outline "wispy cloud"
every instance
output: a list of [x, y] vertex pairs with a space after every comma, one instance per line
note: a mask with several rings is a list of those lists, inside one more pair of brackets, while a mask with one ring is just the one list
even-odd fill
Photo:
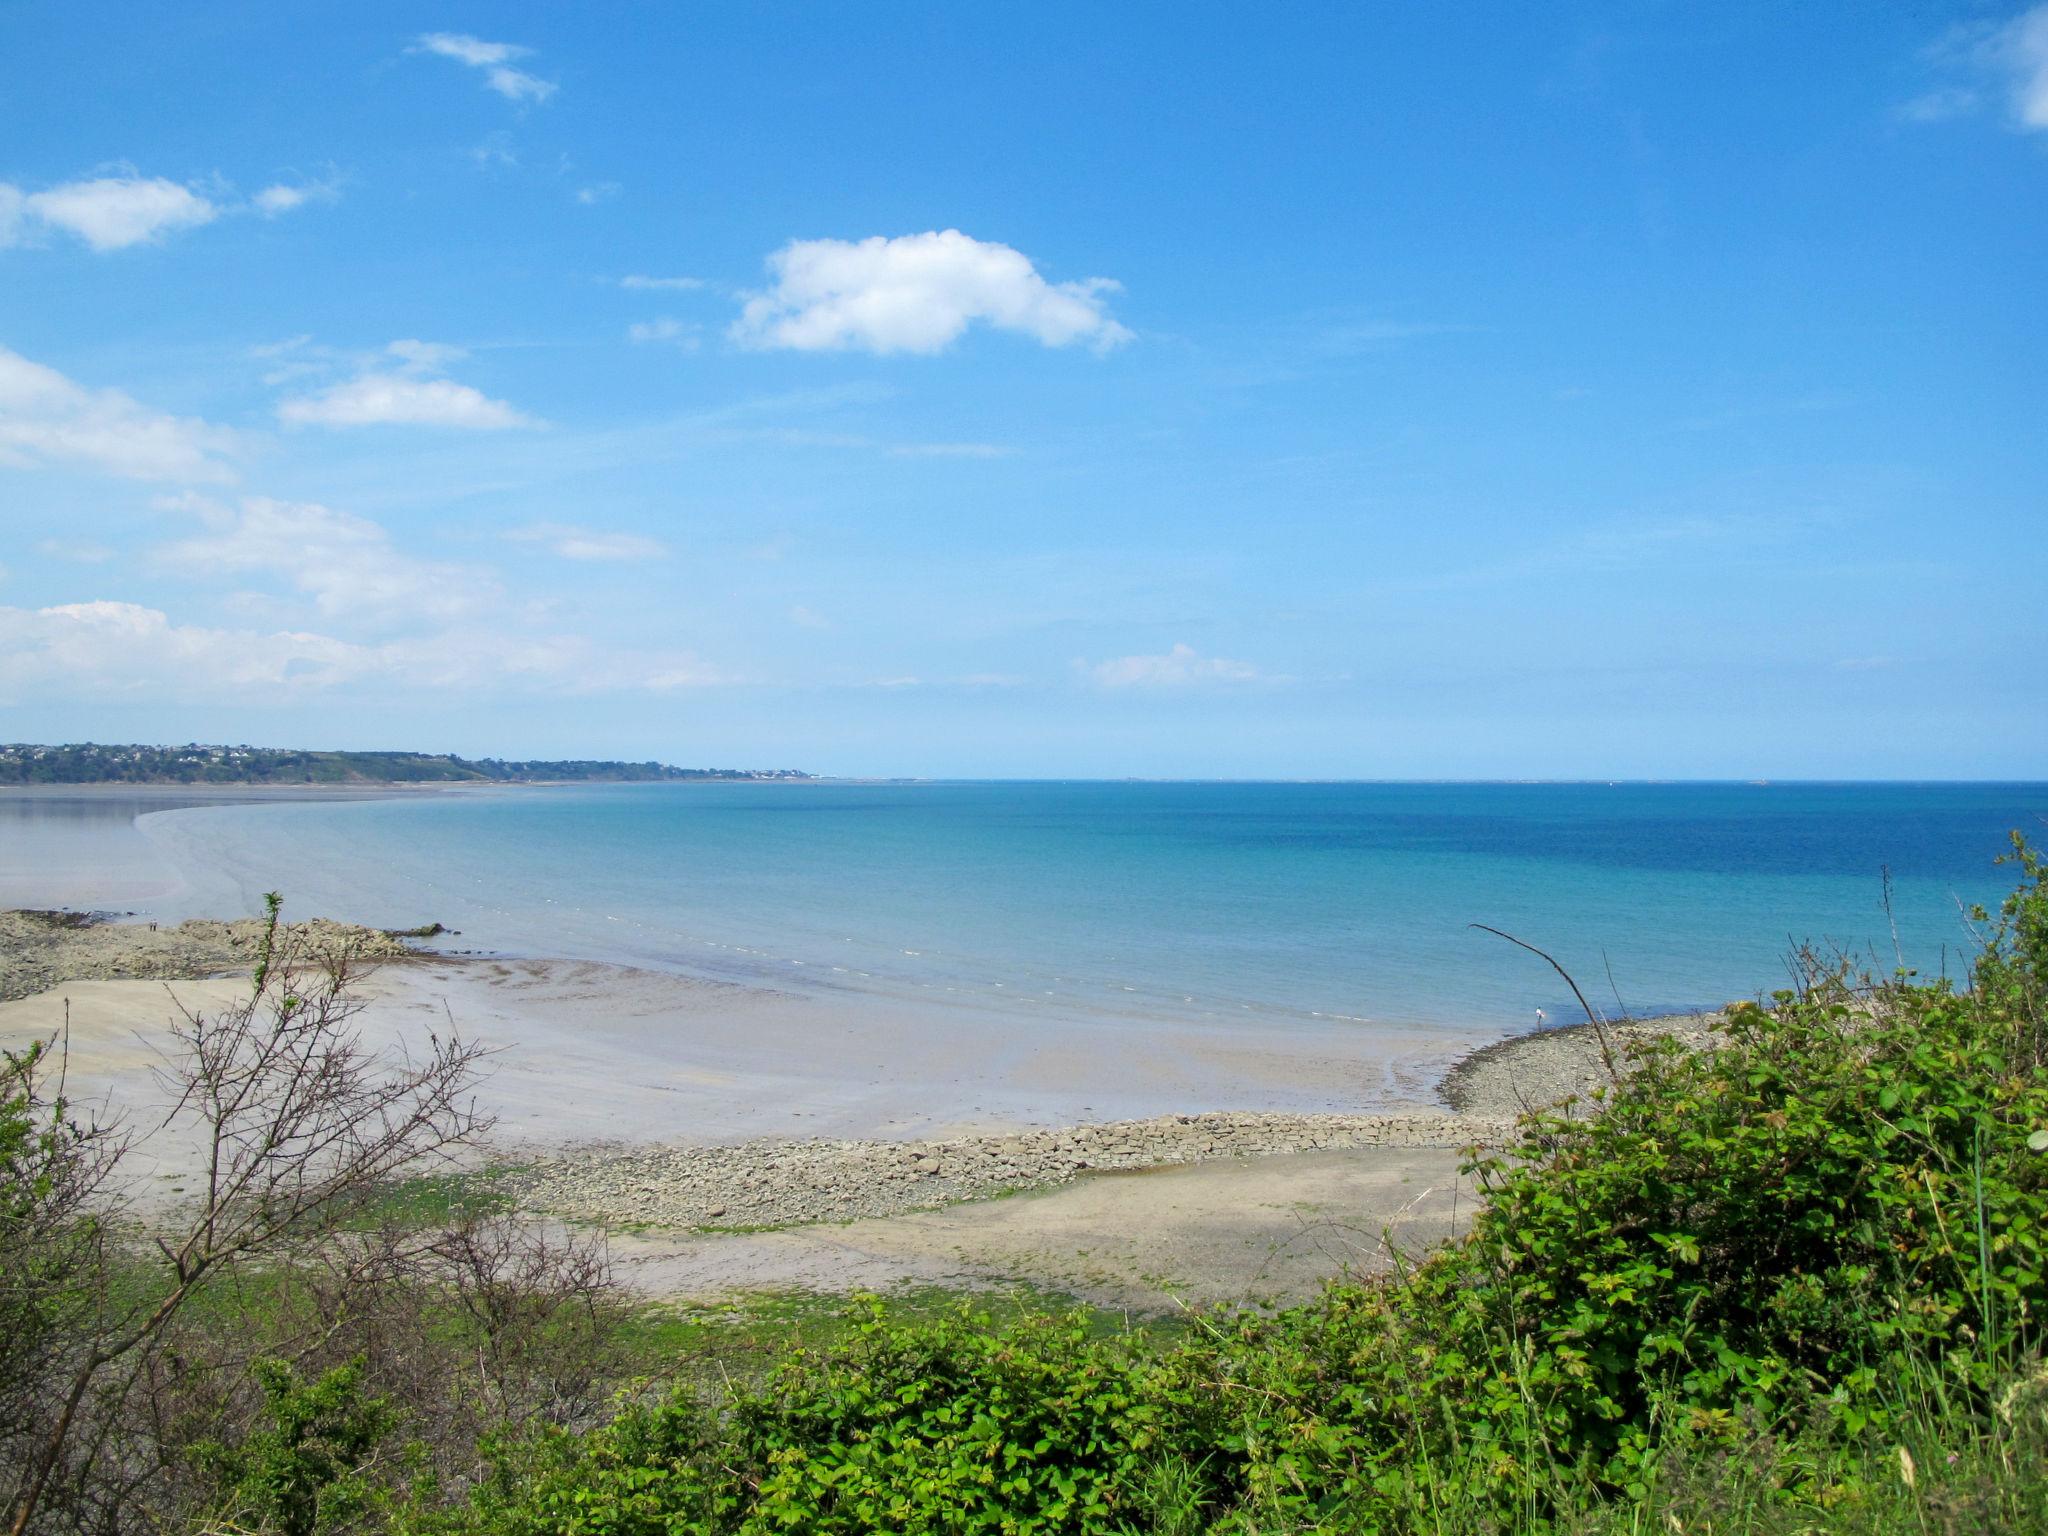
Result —
[[490, 398], [475, 388], [440, 376], [448, 364], [466, 355], [461, 348], [403, 338], [388, 345], [383, 361], [313, 393], [287, 398], [276, 408], [279, 420], [289, 426], [315, 426], [338, 429], [387, 424], [428, 426], [470, 431], [498, 431], [538, 427], [544, 424], [504, 401]]
[[2010, 109], [2018, 124], [2030, 130], [2048, 130], [2048, 3], [2024, 12], [1997, 35], [1992, 44], [1992, 55], [2006, 74]]
[[250, 699], [253, 691], [328, 686], [379, 669], [376, 650], [326, 636], [295, 631], [260, 632], [174, 624], [164, 611], [126, 602], [99, 600], [33, 609], [0, 607], [0, 698], [18, 698], [45, 691], [102, 696], [190, 697], [196, 694]]
[[530, 56], [534, 50], [521, 45], [483, 40], [467, 34], [429, 33], [418, 37], [416, 49], [446, 58], [482, 72], [488, 87], [509, 100], [522, 104], [544, 102], [556, 92], [557, 84], [512, 66], [512, 61]]
[[503, 537], [512, 542], [541, 545], [561, 559], [590, 563], [642, 561], [665, 558], [670, 551], [659, 540], [636, 534], [602, 531], [561, 523], [540, 523], [506, 532]]
[[1957, 28], [1928, 52], [1934, 67], [1958, 78], [1913, 98], [1900, 106], [1900, 115], [1911, 122], [1934, 123], [1967, 116], [2002, 103], [2013, 125], [2022, 131], [2048, 131], [2048, 4], [2038, 4], [2003, 23], [1974, 23]]
[[630, 291], [692, 291], [701, 289], [707, 286], [703, 279], [689, 276], [655, 276], [640, 274], [631, 274], [618, 278], [617, 283], [620, 288]]
[[636, 344], [668, 344], [690, 351], [697, 350], [701, 343], [701, 327], [695, 324], [683, 322], [670, 317], [660, 317], [653, 320], [633, 323], [627, 329], [628, 340]]
[[318, 181], [280, 182], [261, 189], [250, 200], [251, 208], [267, 217], [273, 217], [302, 208], [313, 203], [334, 202], [340, 195], [339, 183], [333, 178]]
[[735, 677], [688, 651], [611, 650], [579, 637], [556, 634], [513, 635], [497, 627], [457, 628], [369, 643], [301, 629], [230, 628], [176, 621], [164, 610], [123, 601], [95, 600], [33, 609], [0, 606], [0, 702], [34, 697], [171, 699], [231, 704], [246, 711], [366, 683], [433, 696], [458, 688], [518, 696], [558, 696], [616, 692], [664, 693], [730, 685]]
[[80, 467], [134, 479], [196, 483], [231, 481], [235, 476], [227, 461], [236, 443], [233, 433], [200, 420], [153, 411], [120, 390], [82, 386], [58, 372], [0, 346], [0, 468]]
[[264, 188], [244, 202], [229, 188], [210, 183], [206, 191], [161, 177], [145, 177], [124, 166], [118, 172], [67, 182], [31, 193], [11, 183], [0, 183], [0, 248], [36, 242], [53, 233], [73, 237], [98, 254], [161, 243], [170, 235], [209, 224], [227, 214], [253, 213], [272, 218], [314, 202], [334, 200], [339, 194], [338, 181], [279, 183]]
[[1983, 107], [1983, 92], [1971, 87], [1946, 87], [1924, 93], [1909, 100], [1899, 108], [1900, 115], [1909, 121], [1921, 123], [1935, 123], [1973, 114]]
[[1207, 686], [1270, 683], [1283, 681], [1246, 661], [1202, 655], [1185, 643], [1174, 643], [1166, 653], [1131, 655], [1083, 665], [1088, 676], [1099, 686], [1111, 689], [1186, 689]]
[[58, 230], [75, 237], [99, 253], [157, 241], [167, 234], [209, 223], [224, 211], [215, 201], [178, 182], [128, 173], [75, 181], [30, 194], [10, 184], [0, 184], [0, 245], [18, 243], [36, 229]]
[[982, 442], [926, 442], [895, 444], [886, 449], [890, 456], [903, 458], [972, 459], [991, 459], [1012, 456], [1017, 450], [1011, 446]]
[[326, 616], [384, 624], [451, 620], [497, 608], [503, 593], [490, 573], [453, 563], [423, 560], [399, 550], [380, 523], [318, 504], [249, 497], [231, 506], [189, 495], [163, 504], [166, 510], [182, 511], [199, 521], [202, 531], [159, 548], [154, 561], [189, 576], [211, 579], [264, 575], [279, 578]]
[[942, 352], [975, 323], [1027, 335], [1052, 348], [1085, 343], [1101, 352], [1133, 339], [1130, 331], [1107, 314], [1106, 297], [1121, 287], [1106, 277], [1054, 284], [1041, 277], [1031, 260], [1008, 245], [981, 241], [951, 229], [890, 238], [796, 240], [767, 258], [773, 286], [748, 298], [730, 333], [743, 345], [762, 348], [928, 353]]

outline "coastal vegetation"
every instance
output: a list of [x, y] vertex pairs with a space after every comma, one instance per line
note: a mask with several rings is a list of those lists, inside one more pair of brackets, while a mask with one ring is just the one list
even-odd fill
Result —
[[408, 752], [303, 750], [217, 745], [154, 746], [81, 743], [64, 745], [0, 744], [0, 785], [63, 784], [226, 785], [343, 785], [800, 780], [811, 777], [799, 771], [683, 768], [651, 761], [466, 759], [451, 755]]
[[519, 1221], [437, 1162], [484, 1130], [464, 1107], [474, 1048], [445, 1040], [411, 1063], [366, 1057], [349, 1029], [348, 956], [265, 944], [246, 1007], [187, 1025], [164, 1070], [211, 1170], [192, 1205], [124, 1216], [109, 1203], [124, 1144], [65, 1100], [56, 1056], [12, 1055], [0, 1091], [0, 1449], [14, 1532], [182, 1530], [490, 1536], [751, 1532], [1567, 1533], [2040, 1532], [2048, 1488], [2048, 864], [2016, 839], [2016, 888], [1997, 912], [1976, 914], [1981, 944], [1967, 978], [1869, 977], [1808, 952], [1791, 989], [1729, 1011], [1723, 1032], [1698, 1051], [1650, 1041], [1585, 1100], [1527, 1114], [1504, 1150], [1470, 1160], [1487, 1200], [1466, 1234], [1379, 1281], [1344, 1280], [1288, 1310], [1225, 1309], [1139, 1326], [1040, 1298], [1004, 1308], [874, 1298], [845, 1315], [717, 1323], [648, 1313], [627, 1304], [594, 1248]]

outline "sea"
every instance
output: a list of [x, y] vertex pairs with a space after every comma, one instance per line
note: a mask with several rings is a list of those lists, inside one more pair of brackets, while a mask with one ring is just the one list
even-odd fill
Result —
[[1251, 1031], [1277, 1021], [1348, 1031], [1383, 1024], [1495, 1036], [1583, 1017], [1568, 985], [1542, 957], [1476, 925], [1501, 930], [1551, 955], [1607, 1016], [1698, 1010], [1788, 986], [1800, 947], [1817, 946], [1869, 971], [1960, 975], [1975, 947], [1970, 908], [1995, 905], [2015, 873], [1996, 864], [2015, 828], [2048, 839], [2048, 784], [877, 782], [810, 781], [566, 786], [400, 794], [392, 798], [181, 804], [176, 796], [0, 796], [0, 897], [8, 904], [101, 906], [150, 920], [253, 912], [276, 889], [292, 915], [327, 915], [401, 929], [439, 921], [449, 950], [618, 962], [757, 986], [1000, 1010], [1027, 1031], [1035, 1018], [1231, 1022]]

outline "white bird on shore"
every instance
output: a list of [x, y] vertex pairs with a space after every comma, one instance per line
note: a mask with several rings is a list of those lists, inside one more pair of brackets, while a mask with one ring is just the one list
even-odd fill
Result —
[[1538, 1030], [1542, 1029], [1547, 1024], [1547, 1017], [1544, 1010], [1538, 1006], [1535, 1011], [1535, 1025]]

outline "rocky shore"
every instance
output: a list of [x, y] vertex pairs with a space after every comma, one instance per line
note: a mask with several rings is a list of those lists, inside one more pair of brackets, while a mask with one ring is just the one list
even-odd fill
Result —
[[1634, 1052], [1652, 1040], [1671, 1039], [1688, 1049], [1702, 1049], [1715, 1038], [1724, 1015], [1717, 1012], [1612, 1022], [1598, 1028], [1587, 1022], [1501, 1040], [1468, 1054], [1453, 1066], [1438, 1089], [1443, 1101], [1461, 1113], [1510, 1117], [1570, 1100], [1589, 1104], [1595, 1091], [1612, 1083], [1608, 1059], [1611, 1053], [1615, 1068], [1625, 1075]]
[[[64, 911], [17, 910], [0, 912], [0, 1002], [33, 996], [71, 982], [90, 980], [191, 980], [244, 971], [253, 963], [265, 924], [259, 918], [231, 921], [195, 920], [171, 927], [112, 922], [93, 914]], [[380, 930], [318, 919], [288, 926], [307, 953], [348, 951], [361, 960], [378, 962], [406, 958], [416, 953], [403, 937]]]
[[505, 1188], [527, 1208], [570, 1219], [664, 1228], [752, 1229], [890, 1216], [1067, 1182], [1084, 1173], [1142, 1169], [1207, 1160], [1374, 1147], [1451, 1148], [1500, 1142], [1512, 1121], [1493, 1116], [1436, 1114], [1322, 1115], [1220, 1112], [992, 1135], [909, 1141], [781, 1140], [600, 1155], [572, 1154], [545, 1161], [504, 1179]]

